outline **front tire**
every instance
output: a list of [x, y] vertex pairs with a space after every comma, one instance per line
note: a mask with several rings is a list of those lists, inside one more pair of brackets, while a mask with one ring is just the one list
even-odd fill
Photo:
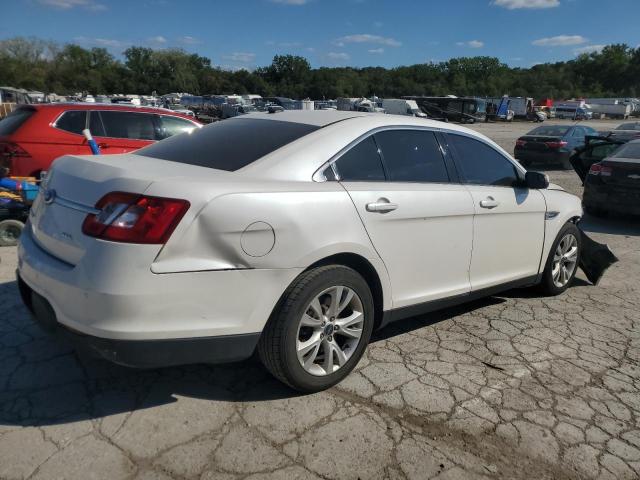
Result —
[[315, 392], [332, 387], [345, 378], [354, 368], [362, 356], [371, 336], [374, 322], [374, 306], [371, 291], [364, 278], [351, 268], [339, 264], [314, 268], [301, 274], [285, 292], [267, 324], [258, 344], [258, 353], [264, 365], [274, 377], [293, 388], [303, 392]]
[[571, 284], [577, 272], [581, 251], [581, 239], [579, 230], [575, 224], [569, 222], [562, 227], [553, 244], [548, 257], [540, 286], [543, 293], [554, 296], [563, 293]]
[[21, 234], [24, 227], [24, 223], [18, 220], [12, 219], [8, 219], [6, 220], [0, 221], [0, 246], [16, 246], [19, 238]]

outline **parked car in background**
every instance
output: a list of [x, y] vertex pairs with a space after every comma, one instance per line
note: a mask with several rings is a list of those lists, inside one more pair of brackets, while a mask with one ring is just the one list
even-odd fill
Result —
[[546, 174], [527, 172], [491, 139], [462, 127], [414, 117], [333, 111], [287, 111], [277, 114], [259, 113], [227, 119], [124, 155], [80, 158], [69, 155], [59, 159], [46, 177], [19, 245], [19, 289], [27, 306], [42, 325], [67, 335], [105, 358], [121, 364], [147, 367], [188, 363], [235, 361], [250, 357], [256, 348], [268, 371], [291, 387], [308, 392], [328, 388], [342, 380], [358, 364], [374, 330], [392, 322], [518, 286], [540, 285], [547, 294], [558, 295], [569, 287], [577, 270], [582, 242], [576, 223], [583, 213], [578, 198], [549, 183]]
[[631, 122], [627, 123], [624, 123], [609, 132], [609, 137], [617, 140], [628, 141], [640, 138], [640, 122]]
[[598, 138], [579, 149], [571, 158], [571, 162], [584, 184], [583, 205], [585, 211], [593, 215], [600, 216], [611, 213], [640, 215], [640, 139], [628, 142], [612, 138], [608, 139]]
[[568, 126], [562, 125], [539, 126], [524, 136], [517, 139], [514, 152], [514, 156], [523, 166], [528, 167], [534, 163], [559, 164], [565, 169], [571, 169], [570, 157], [576, 148], [583, 146], [587, 135], [597, 135], [596, 131], [591, 127], [579, 125]]
[[588, 120], [593, 117], [593, 113], [589, 110], [582, 107], [577, 106], [565, 105], [555, 106], [555, 118], [560, 119], [583, 120]]
[[132, 151], [176, 134], [199, 128], [201, 124], [193, 119], [172, 111], [154, 108], [137, 107], [130, 105], [110, 105], [80, 103], [23, 105], [0, 121], [0, 168], [8, 169], [10, 175], [39, 177], [41, 172], [48, 170], [53, 160], [65, 154], [80, 155], [92, 153], [82, 131], [88, 127], [99, 146], [102, 154], [118, 154]]

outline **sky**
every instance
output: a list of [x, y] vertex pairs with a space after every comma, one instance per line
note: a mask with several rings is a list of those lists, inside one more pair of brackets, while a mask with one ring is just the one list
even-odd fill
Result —
[[227, 69], [251, 69], [269, 64], [275, 54], [294, 54], [306, 57], [313, 66], [395, 66], [444, 61], [454, 57], [484, 55], [493, 56], [514, 67], [529, 67], [536, 64], [571, 59], [583, 52], [597, 51], [607, 44], [626, 43], [633, 47], [640, 46], [640, 34], [637, 21], [640, 16], [640, 0], [200, 0], [0, 0], [3, 21], [0, 25], [0, 39], [22, 36], [30, 36], [88, 47], [104, 47], [118, 57], [130, 45], [158, 48], [179, 48], [210, 58], [214, 65]]

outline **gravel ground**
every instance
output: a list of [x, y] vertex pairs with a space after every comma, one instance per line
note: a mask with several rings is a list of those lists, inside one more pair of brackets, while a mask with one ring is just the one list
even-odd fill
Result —
[[[591, 286], [581, 275], [567, 294], [545, 299], [528, 290], [516, 290], [470, 304], [395, 324], [377, 333], [358, 369], [339, 386], [326, 392], [300, 397], [275, 381], [254, 360], [227, 366], [198, 366], [138, 371], [79, 356], [68, 347], [41, 333], [31, 322], [19, 299], [14, 279], [16, 249], [0, 248], [0, 478], [74, 478], [241, 479], [371, 478], [460, 479], [489, 478], [574, 478], [631, 479], [640, 476], [640, 222], [627, 219], [596, 220], [587, 217], [582, 225], [598, 240], [609, 243], [620, 259], [598, 286]], [[532, 123], [474, 125], [511, 152], [516, 137], [532, 128]], [[578, 194], [581, 188], [574, 173], [550, 170], [551, 180]], [[598, 128], [608, 128], [606, 122], [591, 122]]]

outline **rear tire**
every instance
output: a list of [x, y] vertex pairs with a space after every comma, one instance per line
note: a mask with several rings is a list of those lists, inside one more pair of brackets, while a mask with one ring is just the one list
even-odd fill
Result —
[[285, 292], [267, 324], [258, 344], [258, 353], [263, 364], [274, 377], [293, 388], [303, 392], [317, 392], [334, 386], [346, 377], [354, 368], [362, 356], [372, 333], [374, 321], [374, 304], [370, 288], [362, 276], [352, 269], [341, 265], [330, 265], [314, 268], [301, 274]]
[[19, 237], [21, 234], [24, 227], [24, 223], [18, 220], [8, 219], [9, 220], [0, 221], [0, 246], [16, 246], [18, 242]]
[[558, 295], [562, 293], [570, 286], [574, 279], [577, 271], [581, 252], [581, 241], [580, 232], [575, 224], [568, 222], [562, 228], [558, 234], [553, 244], [548, 256], [540, 285], [542, 293], [552, 296]]

